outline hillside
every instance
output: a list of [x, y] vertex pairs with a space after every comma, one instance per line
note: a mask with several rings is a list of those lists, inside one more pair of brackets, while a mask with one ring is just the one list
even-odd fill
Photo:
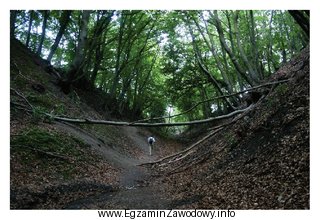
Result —
[[232, 123], [225, 126], [221, 130], [208, 128], [211, 132], [196, 145], [182, 154], [175, 154], [157, 162], [145, 165], [153, 168], [162, 177], [158, 179], [155, 184], [163, 184], [170, 189], [167, 196], [172, 195], [173, 207], [177, 208], [247, 209], [309, 209], [310, 190], [309, 127], [309, 49], [304, 49], [301, 54], [280, 68], [270, 80], [277, 81], [289, 79], [289, 82], [273, 86], [267, 96], [259, 101], [252, 109], [234, 118]]
[[191, 138], [192, 143], [184, 144], [172, 139], [157, 136], [156, 148], [153, 156], [149, 156], [146, 138], [153, 131], [142, 128], [99, 125], [76, 125], [57, 121], [44, 115], [43, 112], [70, 117], [114, 120], [111, 116], [100, 111], [84, 95], [86, 91], [76, 90], [67, 95], [63, 93], [58, 85], [56, 76], [45, 69], [42, 60], [17, 41], [12, 41], [11, 45], [10, 64], [11, 109], [10, 116], [10, 208], [15, 209], [50, 209], [155, 208], [250, 209], [309, 209], [309, 56], [309, 49], [304, 49], [299, 55], [283, 66], [273, 76], [269, 82], [288, 80], [270, 87], [270, 91], [247, 111], [232, 118], [206, 128], [196, 137]]
[[[11, 80], [10, 84], [11, 90], [10, 102], [11, 106], [10, 119], [10, 196], [12, 209], [31, 209], [74, 208], [73, 201], [102, 194], [135, 188], [136, 180], [144, 181], [149, 175], [145, 168], [135, 166], [144, 162], [151, 161], [173, 152], [181, 147], [177, 142], [163, 138], [157, 138], [157, 143], [161, 148], [155, 148], [153, 157], [148, 155], [149, 150], [146, 139], [151, 132], [144, 129], [137, 129], [133, 127], [119, 127], [99, 125], [83, 125], [77, 126], [67, 123], [54, 121], [42, 113], [46, 112], [61, 116], [67, 115], [71, 117], [102, 119], [104, 117], [92, 107], [84, 102], [89, 97], [81, 97], [77, 95], [85, 92], [80, 91], [65, 95], [58, 85], [56, 76], [43, 67], [44, 61], [30, 51], [18, 41], [14, 40], [11, 44], [11, 55], [10, 59], [11, 75]], [[95, 94], [98, 98], [100, 94]]]

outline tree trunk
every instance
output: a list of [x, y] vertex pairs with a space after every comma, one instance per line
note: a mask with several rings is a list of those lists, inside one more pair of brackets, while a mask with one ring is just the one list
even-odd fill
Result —
[[104, 57], [104, 53], [106, 46], [111, 42], [106, 42], [107, 35], [107, 31], [105, 31], [109, 25], [111, 21], [114, 11], [109, 11], [107, 12], [103, 11], [102, 14], [101, 19], [97, 18], [98, 22], [96, 27], [94, 36], [97, 40], [92, 43], [92, 47], [94, 48], [95, 46], [95, 60], [93, 61], [94, 65], [93, 66], [93, 70], [90, 79], [90, 83], [93, 88], [94, 84], [99, 70], [100, 70], [102, 61]]
[[[224, 95], [221, 86], [218, 82], [216, 78], [210, 73], [204, 65], [201, 59], [201, 54], [200, 50], [197, 45], [195, 40], [195, 36], [193, 31], [188, 21], [186, 21], [189, 30], [190, 36], [191, 34], [193, 48], [195, 53], [196, 59], [201, 71], [206, 75], [209, 81], [217, 90], [221, 95]], [[231, 103], [226, 97], [224, 100], [228, 106], [232, 109], [234, 109], [234, 108]]]
[[55, 41], [53, 45], [51, 47], [50, 52], [47, 58], [48, 61], [51, 62], [51, 60], [55, 52], [58, 47], [60, 41], [67, 27], [70, 20], [70, 16], [72, 12], [73, 11], [67, 10], [65, 12], [64, 10], [60, 18], [60, 26], [59, 31], [55, 39]]
[[254, 70], [251, 63], [248, 59], [243, 49], [242, 45], [240, 41], [240, 35], [238, 29], [238, 23], [239, 11], [236, 11], [234, 17], [234, 29], [237, 40], [237, 44], [241, 57], [248, 69], [251, 80], [256, 83], [259, 81], [257, 74]]
[[258, 34], [256, 37], [256, 30], [254, 17], [253, 12], [252, 10], [249, 11], [250, 21], [250, 26], [249, 24], [250, 30], [250, 40], [252, 44], [252, 51], [254, 59], [254, 69], [257, 74], [257, 75], [259, 79], [263, 79], [262, 73], [261, 70], [259, 63], [259, 53], [257, 41], [258, 41]]
[[102, 124], [107, 125], [122, 126], [126, 126], [147, 127], [152, 127], [173, 126], [180, 126], [189, 125], [202, 124], [210, 122], [217, 121], [224, 119], [230, 118], [239, 114], [242, 113], [248, 112], [250, 109], [254, 108], [254, 105], [251, 105], [245, 109], [237, 110], [227, 114], [209, 118], [201, 120], [197, 120], [185, 122], [165, 123], [133, 123], [127, 122], [111, 121], [101, 120], [87, 119], [71, 118], [67, 118], [55, 116], [52, 115], [47, 113], [46, 115], [53, 119], [57, 121], [61, 121], [78, 124]]
[[[226, 10], [226, 15], [228, 23], [228, 30], [229, 28], [228, 34], [231, 46], [231, 51], [235, 51], [234, 38], [233, 28], [231, 24], [231, 21], [230, 16], [228, 10]], [[235, 68], [236, 72], [236, 80], [239, 84], [240, 91], [242, 91], [244, 89], [243, 78], [241, 77], [241, 73], [236, 69]], [[225, 58], [226, 51], [223, 46], [222, 42], [220, 41], [221, 52], [222, 51], [224, 57], [225, 63], [227, 63], [226, 60], [226, 56]]]
[[34, 12], [32, 9], [30, 12], [29, 18], [29, 22], [27, 36], [26, 43], [26, 47], [29, 47], [31, 32], [32, 24], [33, 22]]
[[204, 16], [201, 16], [204, 24], [205, 24], [205, 27], [209, 40], [205, 37], [204, 33], [203, 33], [199, 24], [194, 17], [192, 17], [198, 29], [198, 30], [201, 34], [212, 54], [217, 64], [217, 68], [218, 68], [224, 81], [226, 85], [225, 87], [228, 92], [231, 93], [233, 92], [232, 86], [230, 81], [225, 71], [217, 53], [215, 49], [214, 41], [212, 36], [209, 31], [207, 23], [203, 17]]
[[[280, 12], [281, 22], [284, 30], [285, 30], [287, 46], [287, 50], [288, 48], [292, 57], [295, 51], [296, 51], [295, 46], [295, 44], [291, 41], [289, 40], [291, 39], [290, 36], [288, 28], [288, 24], [285, 19], [284, 14], [281, 10]], [[294, 39], [294, 38], [295, 37], [291, 38]]]
[[[119, 103], [121, 103], [123, 100], [125, 95], [129, 89], [130, 87], [131, 81], [133, 80], [134, 76], [135, 75], [137, 76], [141, 70], [139, 70], [139, 66], [143, 58], [143, 55], [146, 50], [148, 42], [149, 42], [150, 36], [155, 25], [155, 22], [149, 29], [146, 35], [145, 39], [141, 48], [140, 48], [138, 53], [133, 56], [137, 57], [135, 59], [135, 63], [133, 67], [132, 74], [131, 74], [124, 79], [123, 87], [121, 92], [118, 98]], [[133, 73], [137, 73], [135, 74]]]
[[273, 43], [272, 28], [272, 24], [274, 12], [272, 9], [269, 23], [269, 31], [268, 40], [267, 57], [268, 73], [268, 75], [271, 75], [272, 71], [271, 68], [271, 64], [273, 61], [272, 62], [273, 48]]
[[120, 18], [120, 25], [118, 37], [118, 41], [116, 53], [116, 59], [115, 70], [115, 74], [113, 80], [112, 87], [111, 85], [110, 93], [111, 97], [115, 97], [116, 90], [119, 82], [120, 76], [120, 64], [121, 54], [123, 49], [123, 45], [122, 44], [124, 32], [124, 28], [126, 24], [126, 16], [122, 15], [123, 17]]
[[15, 34], [15, 25], [18, 12], [17, 10], [11, 10], [10, 13], [10, 37], [13, 38], [14, 38]]
[[91, 11], [87, 10], [84, 10], [82, 14], [81, 24], [80, 29], [79, 39], [76, 51], [75, 56], [68, 72], [68, 80], [67, 80], [70, 84], [74, 81], [77, 76], [79, 80], [80, 78], [83, 67], [82, 65], [84, 60], [85, 54], [85, 47], [87, 40], [87, 38], [88, 24]]
[[[233, 64], [236, 69], [240, 74], [246, 82], [252, 86], [253, 84], [252, 80], [249, 78], [248, 77], [245, 72], [237, 61], [237, 59], [226, 43], [221, 23], [218, 17], [217, 11], [215, 10], [213, 15], [214, 23], [218, 32], [219, 38], [220, 41], [223, 47], [226, 51], [230, 58]], [[212, 14], [211, 12], [210, 14]]]
[[310, 31], [309, 12], [305, 13], [305, 11], [295, 10], [289, 10], [289, 12], [290, 14], [302, 29], [307, 36], [309, 40], [310, 37]]
[[47, 10], [43, 11], [43, 14], [44, 18], [43, 16], [42, 32], [41, 37], [38, 48], [36, 54], [40, 56], [41, 54], [43, 44], [45, 37], [47, 22], [47, 21], [49, 17], [49, 12], [50, 11]]

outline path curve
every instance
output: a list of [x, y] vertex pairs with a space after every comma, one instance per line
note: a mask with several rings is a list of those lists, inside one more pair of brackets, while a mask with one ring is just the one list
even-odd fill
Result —
[[137, 165], [155, 160], [158, 155], [149, 156], [149, 148], [147, 142], [148, 131], [143, 130], [143, 132], [135, 127], [124, 127], [123, 129], [124, 135], [130, 139], [133, 146], [140, 149], [143, 153], [139, 158], [130, 158], [118, 152], [100, 139], [86, 131], [72, 124], [56, 122], [55, 126], [64, 131], [80, 139], [97, 151], [109, 162], [122, 170], [120, 179], [119, 188], [115, 191], [103, 193], [71, 202], [64, 207], [66, 209], [164, 209], [169, 208], [170, 203], [163, 194], [163, 190], [160, 186], [156, 189], [148, 185], [147, 183], [151, 175], [150, 171], [143, 167]]

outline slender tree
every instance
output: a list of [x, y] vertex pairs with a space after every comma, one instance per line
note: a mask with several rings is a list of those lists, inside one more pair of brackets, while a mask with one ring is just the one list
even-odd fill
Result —
[[16, 10], [11, 10], [10, 13], [10, 37], [13, 38], [14, 38], [15, 34], [15, 28], [17, 27], [15, 27], [18, 11]]
[[42, 51], [43, 44], [45, 37], [47, 25], [47, 23], [49, 16], [50, 12], [48, 10], [44, 10], [42, 13], [43, 15], [42, 32], [40, 40], [36, 54], [40, 56]]
[[25, 45], [28, 47], [29, 47], [31, 32], [32, 25], [34, 18], [34, 13], [35, 13], [32, 9], [29, 13], [29, 21], [28, 26], [27, 37]]
[[56, 37], [53, 45], [51, 46], [49, 54], [47, 58], [47, 59], [50, 63], [53, 56], [55, 53], [56, 49], [57, 49], [61, 39], [67, 27], [70, 20], [70, 16], [72, 12], [73, 11], [67, 10], [65, 11], [63, 11], [61, 16], [60, 19], [60, 27]]
[[307, 36], [309, 39], [310, 35], [309, 12], [309, 11], [290, 10], [289, 10], [290, 15], [292, 16], [304, 32]]
[[239, 11], [236, 11], [234, 15], [234, 29], [236, 37], [237, 43], [237, 44], [239, 51], [240, 55], [248, 70], [250, 77], [250, 81], [254, 82], [255, 85], [259, 80], [259, 79], [256, 72], [254, 70], [252, 63], [248, 58], [243, 48], [242, 44], [240, 40], [240, 34], [238, 29], [238, 25]]
[[85, 56], [85, 48], [87, 40], [88, 26], [88, 24], [90, 16], [91, 11], [87, 10], [83, 10], [82, 14], [79, 37], [78, 43], [75, 55], [69, 69], [68, 73], [68, 77], [67, 81], [69, 85], [70, 84], [77, 78], [78, 80], [83, 74], [83, 64]]
[[233, 64], [236, 69], [240, 74], [246, 82], [252, 86], [254, 84], [251, 78], [248, 77], [245, 71], [241, 66], [237, 60], [236, 56], [234, 54], [228, 46], [225, 40], [225, 38], [223, 30], [220, 19], [219, 19], [217, 11], [214, 11], [213, 14], [214, 24], [217, 30], [219, 37], [219, 39], [223, 47], [226, 51], [230, 58]]

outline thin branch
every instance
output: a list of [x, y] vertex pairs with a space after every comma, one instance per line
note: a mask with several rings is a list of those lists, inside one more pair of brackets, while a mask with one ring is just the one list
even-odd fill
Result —
[[217, 96], [212, 98], [201, 101], [197, 103], [193, 106], [187, 110], [182, 112], [181, 113], [169, 116], [164, 116], [152, 118], [143, 119], [132, 122], [131, 123], [131, 124], [135, 124], [139, 122], [149, 121], [154, 120], [158, 120], [163, 119], [176, 117], [187, 113], [191, 111], [201, 104], [219, 99], [226, 98], [234, 96], [247, 92], [258, 89], [259, 88], [277, 84], [284, 83], [289, 81], [292, 79], [285, 79], [287, 80], [283, 80], [272, 82], [271, 82], [257, 86], [234, 93], [233, 93], [226, 95]]
[[[139, 166], [141, 166], [153, 164], [160, 163], [167, 159], [172, 158], [181, 154], [187, 153], [187, 152], [192, 150], [193, 149], [201, 143], [218, 132], [223, 129], [224, 126], [227, 126], [227, 124], [219, 126], [218, 127], [218, 128], [212, 132], [211, 132], [207, 135], [195, 143], [193, 144], [189, 147], [183, 150], [168, 156], [162, 158], [156, 161], [139, 164]], [[186, 156], [190, 154], [189, 152], [188, 154], [184, 155], [178, 159], [175, 159], [177, 160], [167, 162], [166, 164], [173, 162], [178, 161]]]
[[248, 108], [248, 110], [239, 116], [234, 118], [234, 119], [229, 122], [223, 124], [212, 128], [210, 129], [211, 131], [210, 133], [192, 145], [186, 149], [173, 154], [162, 158], [156, 161], [145, 163], [139, 164], [139, 166], [154, 164], [160, 163], [167, 159], [171, 158], [175, 158], [174, 157], [187, 152], [190, 151], [189, 153], [180, 157], [180, 158], [173, 161], [170, 161], [164, 164], [166, 164], [178, 161], [182, 159], [191, 153], [193, 152], [189, 150], [191, 150], [197, 146], [201, 143], [220, 131], [221, 130], [227, 126], [232, 124], [245, 116], [254, 106], [252, 105], [251, 104], [252, 108]]
[[12, 88], [10, 88], [10, 90], [15, 92], [15, 94], [19, 96], [21, 98], [28, 104], [31, 109], [33, 109], [34, 108], [24, 95], [23, 95], [16, 90]]
[[34, 83], [34, 80], [33, 80], [22, 74], [21, 70], [19, 69], [17, 64], [13, 58], [11, 61], [13, 64], [15, 68], [18, 72], [18, 76], [19, 75], [23, 78], [30, 82]]
[[27, 112], [25, 113], [30, 115], [31, 112], [32, 114], [32, 110], [28, 109], [27, 106], [26, 106], [22, 104], [17, 103], [12, 101], [10, 101], [10, 105], [11, 103], [16, 109], [21, 110]]

